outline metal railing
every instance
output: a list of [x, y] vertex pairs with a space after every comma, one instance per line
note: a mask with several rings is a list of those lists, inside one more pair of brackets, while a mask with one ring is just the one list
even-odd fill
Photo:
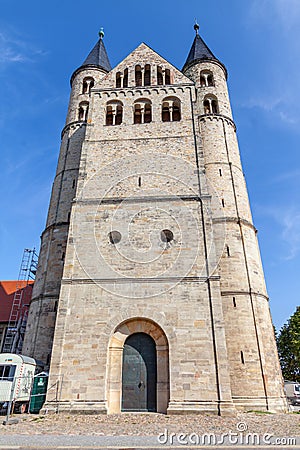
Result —
[[[6, 416], [2, 424], [8, 424], [12, 416], [16, 413], [39, 413], [46, 399], [53, 407], [52, 411], [58, 414], [61, 395], [63, 379], [62, 375], [52, 384], [47, 386], [48, 379], [48, 375], [44, 374], [38, 374], [33, 377], [24, 376], [20, 377], [8, 377], [0, 379], [0, 416]], [[39, 384], [46, 384], [46, 389], [39, 389]]]

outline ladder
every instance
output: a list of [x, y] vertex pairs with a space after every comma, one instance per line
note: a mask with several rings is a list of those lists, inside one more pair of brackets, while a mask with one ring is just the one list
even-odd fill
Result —
[[30, 281], [35, 279], [36, 269], [37, 271], [38, 257], [35, 248], [31, 249], [24, 249], [21, 265], [14, 295], [7, 328], [3, 346], [3, 353], [21, 353], [27, 320], [28, 308], [23, 303], [24, 292]]

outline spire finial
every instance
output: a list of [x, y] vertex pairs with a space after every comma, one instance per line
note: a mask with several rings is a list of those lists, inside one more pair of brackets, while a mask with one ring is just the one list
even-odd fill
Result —
[[102, 40], [104, 36], [104, 32], [103, 27], [101, 27], [99, 33], [100, 40], [101, 38]]
[[198, 33], [199, 27], [200, 29], [198, 22], [197, 24], [197, 19], [195, 19], [194, 29], [196, 33], [197, 36], [198, 34]]

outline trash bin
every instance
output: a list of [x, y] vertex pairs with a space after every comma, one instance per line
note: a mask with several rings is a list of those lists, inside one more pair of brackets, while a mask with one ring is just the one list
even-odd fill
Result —
[[48, 382], [48, 374], [44, 372], [35, 375], [32, 388], [30, 400], [29, 411], [31, 413], [39, 413], [40, 410], [45, 402]]

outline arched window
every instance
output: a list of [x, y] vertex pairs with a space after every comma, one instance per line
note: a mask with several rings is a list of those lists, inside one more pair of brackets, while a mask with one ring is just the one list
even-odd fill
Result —
[[125, 87], [123, 88], [128, 87], [128, 69], [125, 69], [124, 72], [123, 83], [123, 87]]
[[113, 125], [119, 125], [122, 123], [123, 115], [123, 106], [122, 102], [118, 101], [111, 101], [107, 103], [106, 108], [106, 125], [110, 126]]
[[88, 77], [83, 79], [82, 92], [83, 94], [87, 94], [91, 92], [91, 90], [94, 86], [94, 79], [92, 77]]
[[134, 107], [134, 124], [149, 123], [152, 121], [152, 107], [151, 102], [147, 99], [140, 99], [135, 102]]
[[89, 103], [87, 102], [82, 102], [79, 104], [78, 113], [78, 121], [86, 121], [87, 119]]
[[218, 104], [217, 100], [214, 100], [213, 98], [211, 105], [212, 103], [212, 113], [214, 114], [218, 114], [219, 110], [218, 112]]
[[181, 120], [181, 116], [180, 103], [179, 101], [174, 101], [173, 106], [173, 121], [179, 121]]
[[146, 103], [145, 105], [144, 112], [144, 123], [150, 123], [152, 120], [152, 110], [151, 105], [150, 103]]
[[206, 99], [203, 104], [204, 106], [204, 114], [210, 114], [211, 112], [210, 103], [208, 99]]
[[207, 96], [206, 96], [203, 103], [204, 109], [204, 114], [217, 114], [219, 113], [218, 102], [217, 98], [215, 96], [211, 95]]
[[176, 121], [180, 121], [181, 119], [181, 104], [179, 99], [175, 97], [167, 97], [169, 98], [165, 98], [162, 104], [162, 120], [163, 122]]
[[165, 71], [165, 84], [167, 85], [171, 84], [171, 80], [170, 71], [171, 70], [167, 69]]
[[117, 72], [116, 75], [116, 88], [121, 88], [121, 72]]
[[205, 87], [206, 85], [206, 80], [204, 76], [202, 75], [200, 75], [200, 85], [201, 87]]
[[106, 108], [106, 125], [111, 126], [109, 125], [113, 125], [113, 121], [114, 119], [113, 114], [113, 110], [112, 106], [108, 105]]
[[163, 85], [163, 76], [162, 69], [159, 65], [157, 68], [157, 85]]
[[214, 81], [213, 74], [211, 71], [207, 70], [202, 70], [200, 73], [200, 86], [203, 87], [214, 86]]
[[145, 64], [144, 75], [144, 86], [150, 86], [151, 84], [151, 67], [148, 63], [146, 66]]
[[123, 109], [122, 105], [118, 104], [116, 108], [115, 125], [120, 125], [122, 123]]
[[163, 102], [162, 107], [162, 120], [163, 122], [167, 122], [171, 121], [171, 117], [169, 105], [169, 102]]
[[128, 87], [128, 69], [126, 69], [125, 68], [124, 73], [120, 72], [117, 72], [116, 75], [116, 88], [127, 87]]
[[134, 104], [134, 124], [138, 124], [142, 123], [141, 120], [141, 106], [140, 104], [136, 104], [135, 106]]
[[163, 69], [162, 67], [158, 66], [157, 69], [157, 84], [160, 85], [170, 85], [172, 82], [171, 71], [168, 69]]
[[213, 74], [212, 76], [212, 74], [208, 74], [207, 80], [208, 86], [214, 86]]
[[137, 65], [135, 68], [135, 82], [136, 86], [142, 86], [142, 70], [140, 65]]

